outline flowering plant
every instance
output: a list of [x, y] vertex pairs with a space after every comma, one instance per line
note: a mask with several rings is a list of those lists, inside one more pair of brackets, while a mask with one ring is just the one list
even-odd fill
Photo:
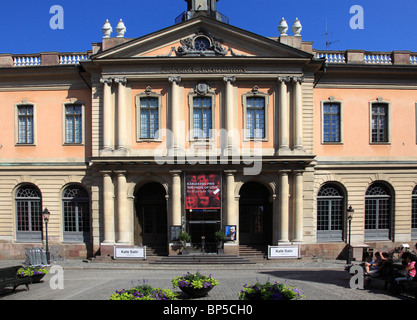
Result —
[[184, 276], [179, 276], [173, 279], [172, 283], [174, 287], [184, 288], [185, 287], [189, 287], [197, 289], [207, 288], [211, 288], [218, 284], [219, 283], [217, 280], [213, 279], [211, 274], [207, 276], [202, 275], [198, 272], [194, 274], [187, 272], [187, 274], [182, 275]]
[[273, 285], [269, 282], [262, 284], [258, 282], [254, 285], [251, 286], [245, 283], [243, 290], [239, 294], [239, 300], [299, 300], [304, 297], [296, 287], [292, 286], [284, 286], [283, 284], [276, 282]]
[[160, 288], [154, 288], [148, 285], [143, 285], [131, 288], [127, 290], [123, 289], [119, 291], [117, 290], [111, 295], [110, 300], [176, 300], [177, 294], [168, 289]]
[[17, 274], [22, 277], [29, 277], [35, 275], [39, 275], [44, 274], [44, 275], [49, 273], [49, 270], [43, 267], [37, 266], [26, 266], [28, 267], [23, 267], [17, 270]]

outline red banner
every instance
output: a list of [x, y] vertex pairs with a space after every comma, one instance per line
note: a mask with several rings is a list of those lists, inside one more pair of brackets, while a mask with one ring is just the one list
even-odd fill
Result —
[[197, 174], [186, 174], [186, 209], [194, 210], [195, 209], [221, 209], [221, 181], [220, 174], [213, 173], [207, 174], [195, 173]]

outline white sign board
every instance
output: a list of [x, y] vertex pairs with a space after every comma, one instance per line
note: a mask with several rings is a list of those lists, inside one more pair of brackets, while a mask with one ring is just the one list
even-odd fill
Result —
[[268, 259], [274, 259], [293, 258], [300, 258], [300, 249], [298, 245], [283, 245], [279, 246], [268, 246]]
[[114, 249], [114, 258], [117, 259], [130, 259], [128, 258], [135, 259], [146, 259], [146, 246], [140, 247], [119, 247], [115, 246]]

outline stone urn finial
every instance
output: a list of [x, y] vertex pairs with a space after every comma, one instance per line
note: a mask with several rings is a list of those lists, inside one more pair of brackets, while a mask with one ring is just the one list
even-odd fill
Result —
[[103, 38], [110, 38], [111, 32], [112, 34], [113, 30], [110, 23], [109, 23], [108, 19], [107, 19], [102, 28], [103, 34], [104, 34]]
[[126, 28], [124, 23], [121, 18], [116, 28], [117, 33], [119, 38], [124, 37], [124, 35], [126, 32]]
[[297, 17], [292, 27], [292, 29], [294, 36], [301, 36], [301, 33], [302, 27], [301, 23]]
[[280, 36], [284, 36], [287, 35], [288, 27], [288, 25], [285, 19], [284, 18], [283, 16], [281, 21], [278, 27], [278, 28], [280, 35]]

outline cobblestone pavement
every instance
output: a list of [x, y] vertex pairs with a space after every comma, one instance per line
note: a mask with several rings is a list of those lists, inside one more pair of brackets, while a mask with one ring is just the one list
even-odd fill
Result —
[[[145, 283], [155, 287], [163, 287], [178, 292], [180, 290], [172, 288], [171, 279], [187, 272], [194, 272], [199, 271], [204, 274], [212, 274], [220, 283], [208, 295], [200, 300], [238, 300], [238, 292], [242, 289], [244, 284], [253, 284], [257, 282], [276, 281], [295, 286], [300, 290], [307, 300], [398, 300], [407, 299], [400, 296], [393, 296], [381, 288], [375, 287], [367, 290], [351, 289], [349, 285], [350, 275], [345, 270], [345, 263], [340, 261], [259, 263], [254, 265], [195, 265], [191, 266], [177, 265], [153, 265], [145, 263], [136, 264], [132, 263], [115, 262], [111, 263], [84, 262], [80, 260], [69, 260], [52, 263], [63, 268], [64, 289], [53, 289], [53, 273], [46, 275], [41, 282], [30, 286], [30, 290], [26, 291], [25, 286], [19, 286], [13, 294], [9, 288], [0, 292], [0, 300], [107, 300], [115, 290], [127, 289], [139, 284]], [[20, 261], [0, 261], [0, 267], [8, 265], [19, 265]]]

